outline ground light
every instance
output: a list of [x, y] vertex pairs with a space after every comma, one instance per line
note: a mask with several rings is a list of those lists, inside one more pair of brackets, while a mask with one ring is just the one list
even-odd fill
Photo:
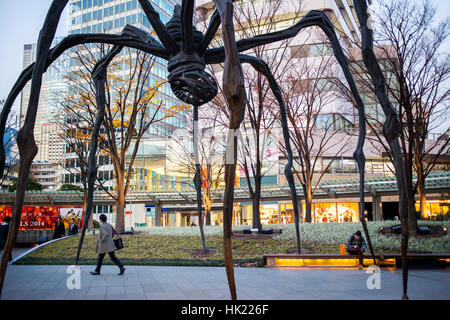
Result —
[[[350, 257], [345, 259], [320, 259], [298, 258], [275, 258], [275, 266], [278, 267], [342, 267], [356, 267], [359, 265], [359, 261], [357, 257]], [[391, 259], [387, 259], [381, 260], [377, 259], [375, 260], [377, 265], [389, 266], [390, 267], [395, 267], [396, 263], [395, 259], [393, 258]], [[373, 259], [364, 259], [363, 261], [364, 265], [369, 265], [373, 264]]]

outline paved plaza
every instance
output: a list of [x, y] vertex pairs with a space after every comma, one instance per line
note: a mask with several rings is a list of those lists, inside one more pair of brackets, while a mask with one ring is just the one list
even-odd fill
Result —
[[[230, 299], [225, 271], [223, 267], [181, 267], [149, 266], [128, 266], [124, 276], [117, 276], [118, 268], [114, 266], [103, 266], [101, 276], [95, 276], [88, 274], [95, 266], [80, 266], [80, 289], [67, 289], [67, 281], [71, 274], [66, 273], [68, 266], [47, 266], [41, 265], [31, 266], [9, 265], [1, 299], [62, 300], [83, 299], [106, 300], [166, 300], [225, 300]], [[364, 299], [400, 299], [402, 290], [401, 270], [380, 270], [381, 289], [367, 289], [367, 279], [372, 275], [363, 270], [354, 269], [272, 268], [235, 268], [238, 300], [306, 300], [337, 299], [341, 300]], [[435, 300], [450, 299], [450, 270], [410, 270], [408, 291], [410, 299], [428, 299]]]

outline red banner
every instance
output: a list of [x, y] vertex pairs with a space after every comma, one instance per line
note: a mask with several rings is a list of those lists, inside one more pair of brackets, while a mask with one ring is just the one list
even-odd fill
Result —
[[[82, 208], [76, 207], [41, 206], [24, 206], [22, 209], [22, 214], [21, 216], [19, 230], [48, 230], [53, 229], [58, 217], [60, 215], [67, 229], [74, 219], [80, 228], [82, 226], [82, 220], [83, 216], [82, 212]], [[0, 206], [0, 223], [3, 223], [5, 216], [12, 216], [12, 207], [8, 206]]]

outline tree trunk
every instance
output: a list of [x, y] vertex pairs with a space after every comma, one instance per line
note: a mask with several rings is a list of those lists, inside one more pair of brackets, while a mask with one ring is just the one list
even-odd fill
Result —
[[408, 218], [408, 224], [409, 234], [415, 234], [417, 231], [417, 218], [415, 206], [414, 188], [412, 186], [412, 182], [410, 178], [408, 182], [408, 187], [410, 190], [410, 198], [406, 198], [406, 207]]
[[415, 199], [414, 197], [411, 199], [407, 199], [408, 205], [407, 203], [408, 217], [408, 227], [410, 234], [413, 234], [417, 232], [417, 226], [418, 228], [417, 220], [417, 216], [415, 208]]
[[[87, 189], [85, 189], [83, 199], [83, 218], [85, 215], [86, 208], [87, 202]], [[84, 221], [82, 222], [84, 223], [88, 223], [88, 230], [89, 230], [93, 229], [94, 225], [93, 224], [93, 215], [91, 214], [88, 222]], [[80, 227], [81, 229], [81, 226]]]
[[258, 197], [254, 196], [253, 198], [252, 196], [252, 226], [253, 228], [257, 228], [260, 230], [261, 225], [260, 214], [260, 200]]
[[206, 207], [205, 205], [205, 225], [207, 225], [207, 226], [211, 225], [211, 208], [208, 204]]
[[258, 230], [259, 234], [262, 230], [261, 220], [260, 215], [261, 191], [261, 182], [262, 178], [261, 176], [257, 176], [254, 180], [255, 180], [255, 190], [254, 195], [252, 198], [252, 217], [253, 225], [252, 223], [253, 228], [258, 228]]
[[[205, 225], [211, 225], [211, 210], [213, 201], [211, 198], [211, 188], [208, 180], [205, 192], [206, 194], [204, 203], [205, 211]], [[209, 165], [208, 165], [209, 167], [211, 166]], [[207, 169], [210, 170], [210, 169], [211, 168]]]
[[311, 223], [312, 221], [312, 202], [313, 200], [311, 187], [303, 185], [303, 187], [305, 198], [305, 222]]
[[[423, 178], [418, 181], [418, 192], [420, 204], [420, 210], [421, 218], [424, 219], [428, 219], [429, 217], [429, 215], [427, 211], [426, 200], [425, 181]], [[418, 174], [418, 178], [419, 180], [419, 176]]]
[[124, 178], [124, 173], [119, 171], [118, 173], [117, 171], [117, 177], [116, 181], [117, 187], [116, 195], [117, 193], [117, 198], [115, 202], [116, 206], [116, 226], [115, 228], [118, 233], [123, 233], [125, 230], [125, 219], [124, 215], [125, 207], [124, 181], [123, 176]]

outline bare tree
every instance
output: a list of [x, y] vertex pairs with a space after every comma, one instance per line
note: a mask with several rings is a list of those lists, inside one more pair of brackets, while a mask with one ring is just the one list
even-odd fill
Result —
[[[323, 178], [325, 173], [329, 171], [335, 160], [349, 150], [349, 145], [350, 136], [345, 132], [352, 129], [353, 124], [344, 117], [348, 112], [343, 105], [330, 78], [339, 76], [331, 49], [326, 43], [307, 43], [314, 37], [311, 35], [306, 38], [306, 43], [301, 44], [291, 47], [292, 65], [284, 75], [283, 84], [283, 93], [286, 104], [287, 112], [293, 145], [297, 155], [295, 159], [295, 174], [302, 186], [305, 199], [305, 222], [312, 222], [311, 208], [314, 194]], [[285, 153], [284, 143], [279, 143], [280, 150]]]
[[[90, 140], [91, 130], [88, 123], [74, 116], [73, 110], [62, 101], [58, 110], [53, 116], [52, 122], [58, 127], [58, 136], [64, 144], [64, 152], [65, 156], [63, 160], [63, 169], [73, 177], [73, 184], [81, 184], [83, 204], [84, 212], [86, 208], [88, 185], [88, 159], [91, 148]], [[95, 187], [99, 189], [105, 189], [104, 180], [113, 180], [113, 176], [110, 176], [109, 171], [99, 171], [103, 164], [109, 163], [110, 157], [104, 151], [99, 150], [96, 157], [100, 159], [97, 163], [97, 173]], [[72, 182], [72, 179], [67, 182], [64, 175], [64, 181], [66, 184]], [[93, 216], [91, 215], [90, 227], [92, 227]]]
[[[100, 153], [111, 157], [114, 173], [115, 186], [113, 191], [109, 190], [102, 185], [103, 189], [114, 199], [116, 207], [116, 229], [119, 233], [124, 231], [124, 212], [126, 196], [129, 191], [133, 165], [139, 148], [139, 142], [149, 127], [165, 118], [160, 109], [164, 107], [163, 103], [157, 100], [157, 91], [164, 82], [158, 82], [149, 86], [151, 70], [155, 59], [144, 53], [131, 49], [123, 49], [127, 51], [114, 59], [108, 69], [108, 76], [106, 84], [106, 110], [99, 138]], [[72, 58], [77, 60], [75, 69], [71, 70], [67, 76], [68, 84], [77, 91], [67, 96], [64, 102], [67, 118], [73, 119], [77, 118], [89, 128], [93, 128], [96, 114], [95, 86], [90, 76], [90, 72], [100, 57], [104, 56], [108, 49], [107, 46], [102, 45], [92, 49], [82, 45]]]
[[[199, 118], [199, 123], [194, 124], [192, 114], [188, 113], [186, 119], [186, 127], [198, 129], [198, 163], [200, 167], [200, 173], [202, 184], [202, 203], [205, 210], [205, 225], [211, 225], [211, 211], [214, 201], [218, 198], [223, 186], [223, 176], [225, 165], [225, 159], [222, 152], [225, 150], [223, 135], [220, 126], [216, 126], [215, 117], [210, 115], [206, 117], [203, 113]], [[174, 165], [175, 169], [182, 176], [193, 177], [197, 168], [193, 145], [192, 134], [186, 134], [184, 130], [173, 135], [169, 147], [168, 160]], [[199, 226], [202, 240], [203, 254], [208, 252], [203, 230], [203, 217], [199, 215]], [[193, 188], [195, 188], [194, 181], [190, 179], [186, 182]]]

